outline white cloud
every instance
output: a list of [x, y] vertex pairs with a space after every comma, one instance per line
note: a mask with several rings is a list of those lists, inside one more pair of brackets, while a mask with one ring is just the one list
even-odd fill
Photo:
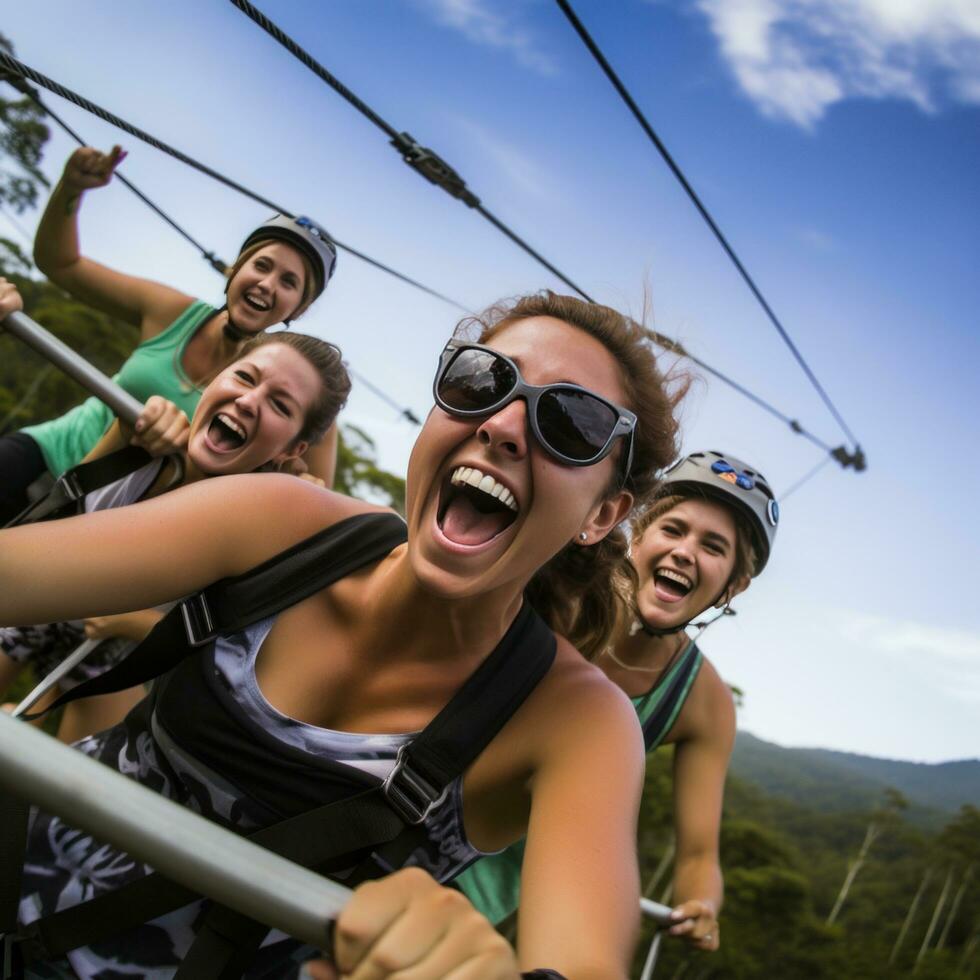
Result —
[[980, 632], [959, 629], [862, 613], [846, 613], [842, 621], [842, 629], [848, 638], [870, 644], [874, 648], [883, 652], [921, 654], [927, 654], [944, 660], [971, 664], [980, 671]]
[[440, 25], [457, 30], [473, 43], [509, 51], [520, 64], [542, 75], [553, 75], [558, 71], [555, 59], [540, 49], [532, 35], [516, 23], [511, 11], [506, 11], [486, 0], [416, 0], [416, 4], [429, 13]]
[[704, 13], [742, 90], [768, 116], [786, 119], [806, 128], [812, 127], [834, 103], [850, 98], [896, 98], [911, 101], [924, 111], [934, 111], [941, 98], [980, 105], [980, 4], [975, 0], [696, 0], [696, 6]]
[[870, 652], [876, 652], [891, 660], [901, 660], [905, 669], [912, 668], [922, 682], [928, 683], [959, 700], [980, 704], [980, 632], [852, 612], [844, 614], [841, 620], [841, 631], [845, 639]]

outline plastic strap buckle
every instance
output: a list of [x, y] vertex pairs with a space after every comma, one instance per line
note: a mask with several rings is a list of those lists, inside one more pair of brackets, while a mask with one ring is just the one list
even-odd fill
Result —
[[447, 797], [449, 790], [449, 785], [440, 791], [423, 777], [409, 767], [406, 755], [408, 744], [403, 744], [398, 751], [395, 765], [382, 784], [382, 790], [391, 805], [407, 823], [415, 825], [423, 823], [434, 809], [443, 803]]
[[57, 484], [60, 491], [68, 502], [74, 502], [84, 496], [86, 492], [80, 484], [77, 473], [73, 470], [69, 470], [58, 479]]
[[200, 647], [212, 641], [216, 634], [207, 601], [203, 593], [199, 593], [182, 601], [179, 606], [188, 642], [193, 647]]

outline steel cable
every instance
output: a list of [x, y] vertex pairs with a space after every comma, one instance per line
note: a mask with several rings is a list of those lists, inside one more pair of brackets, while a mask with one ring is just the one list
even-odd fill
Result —
[[567, 1], [556, 0], [558, 5], [656, 148], [703, 218], [728, 256], [819, 395], [854, 447], [854, 456], [859, 452], [859, 443], [851, 430], [767, 301], [751, 276], [676, 162], [671, 155]]
[[467, 188], [465, 182], [455, 170], [430, 149], [423, 147], [406, 132], [399, 132], [341, 82], [311, 55], [248, 0], [229, 0], [234, 5], [390, 138], [391, 144], [399, 153], [405, 162], [428, 180], [445, 190], [481, 215], [545, 268], [586, 300], [594, 303], [591, 297], [515, 232], [485, 208], [478, 197]]
[[[116, 171], [114, 175], [133, 193], [163, 219], [186, 240], [193, 245], [216, 271], [224, 275], [227, 268], [226, 264], [212, 252], [207, 250], [173, 219], [122, 174]], [[35, 90], [31, 88], [21, 76], [13, 77], [9, 76], [1, 79], [7, 81], [33, 101], [44, 112], [48, 115], [81, 146], [87, 145], [83, 138], [66, 122], [50, 109]], [[349, 373], [362, 385], [415, 425], [421, 424], [416, 414], [409, 408], [401, 406], [384, 391], [348, 366]]]
[[[56, 82], [4, 52], [0, 49], [0, 65], [11, 73], [33, 82], [159, 150], [264, 206], [289, 217], [295, 217], [294, 213], [163, 142], [82, 96]], [[337, 239], [332, 238], [337, 247], [396, 278], [441, 300], [454, 306], [465, 313], [470, 311], [462, 304], [394, 269]]]

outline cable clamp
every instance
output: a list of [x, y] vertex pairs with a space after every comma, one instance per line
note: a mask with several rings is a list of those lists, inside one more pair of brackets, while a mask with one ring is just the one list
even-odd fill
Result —
[[207, 601], [203, 592], [199, 593], [182, 601], [179, 606], [188, 642], [193, 647], [200, 647], [210, 642], [216, 636], [214, 626]]
[[858, 472], [862, 472], [867, 469], [867, 461], [863, 450], [860, 445], [856, 445], [853, 452], [849, 452], [845, 446], [841, 445], [830, 451], [830, 455], [836, 461], [845, 469], [852, 467]]
[[449, 792], [449, 785], [440, 791], [409, 766], [406, 755], [409, 746], [407, 742], [399, 748], [395, 765], [382, 784], [382, 791], [392, 806], [407, 823], [415, 825], [423, 823], [434, 809], [444, 802]]
[[422, 146], [407, 132], [402, 132], [390, 141], [402, 156], [405, 162], [430, 182], [440, 187], [452, 196], [463, 201], [467, 206], [474, 208], [480, 205], [480, 199], [467, 188], [465, 180], [444, 160], [430, 149]]

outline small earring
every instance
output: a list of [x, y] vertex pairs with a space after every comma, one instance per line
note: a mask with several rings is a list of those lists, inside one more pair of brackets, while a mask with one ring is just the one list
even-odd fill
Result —
[[578, 536], [580, 540], [580, 541], [584, 542], [587, 540], [588, 536], [586, 532], [582, 531], [583, 532], [580, 532]]

